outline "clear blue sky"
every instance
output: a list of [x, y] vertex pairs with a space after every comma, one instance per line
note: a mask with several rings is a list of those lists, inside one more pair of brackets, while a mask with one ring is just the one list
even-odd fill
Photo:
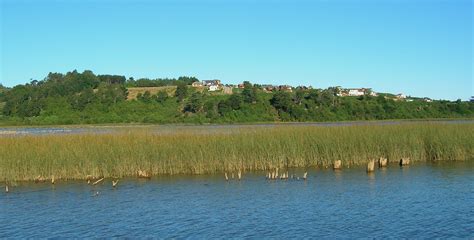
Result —
[[320, 88], [339, 85], [346, 87], [372, 87], [375, 91], [399, 93], [415, 96], [426, 96], [438, 99], [468, 99], [473, 93], [473, 8], [471, 0], [316, 0], [312, 1], [294, 0], [201, 0], [134, 1], [84, 0], [43, 0], [1, 0], [1, 56], [0, 83], [9, 86], [44, 78], [48, 72], [65, 72], [75, 69], [80, 71], [88, 69], [100, 74], [117, 74], [136, 77], [177, 77], [181, 75], [195, 76], [201, 79], [220, 79], [227, 83], [237, 83], [246, 80], [256, 83], [310, 85]]

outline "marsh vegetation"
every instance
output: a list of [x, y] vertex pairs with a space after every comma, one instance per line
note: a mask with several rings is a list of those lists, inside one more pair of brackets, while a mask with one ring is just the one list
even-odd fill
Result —
[[398, 162], [402, 158], [410, 158], [412, 162], [440, 160], [470, 160], [474, 158], [474, 124], [413, 123], [400, 125], [322, 127], [320, 126], [278, 126], [267, 128], [245, 127], [229, 131], [219, 130], [211, 132], [179, 130], [166, 134], [158, 134], [145, 128], [141, 128], [103, 133], [89, 133], [65, 135], [41, 135], [4, 137], [0, 138], [0, 174], [2, 180], [11, 181], [33, 180], [39, 176], [49, 179], [53, 176], [58, 180], [75, 179], [84, 179], [88, 176], [118, 178], [126, 176], [136, 176], [141, 171], [151, 175], [202, 174], [260, 170], [281, 169], [296, 167], [306, 168], [331, 166], [335, 160], [341, 160], [344, 168], [367, 163], [371, 160], [386, 157], [389, 162]]

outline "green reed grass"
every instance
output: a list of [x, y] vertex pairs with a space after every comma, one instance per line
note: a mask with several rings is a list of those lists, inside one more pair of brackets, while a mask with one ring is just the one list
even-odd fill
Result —
[[230, 131], [224, 130], [211, 132], [178, 130], [174, 133], [158, 134], [146, 129], [115, 133], [4, 137], [0, 138], [0, 181], [14, 181], [31, 180], [40, 175], [48, 178], [53, 175], [58, 179], [84, 179], [87, 175], [109, 177], [135, 176], [138, 170], [145, 170], [154, 175], [200, 174], [242, 170], [246, 171], [272, 169], [270, 168], [329, 166], [336, 159], [342, 160], [344, 166], [348, 166], [367, 163], [371, 159], [383, 156], [392, 161], [397, 161], [403, 157], [409, 157], [414, 161], [441, 160], [470, 160], [474, 158], [474, 124], [417, 123], [413, 124], [370, 126], [319, 127], [309, 126], [281, 126], [266, 128], [259, 128], [246, 127], [239, 130]]

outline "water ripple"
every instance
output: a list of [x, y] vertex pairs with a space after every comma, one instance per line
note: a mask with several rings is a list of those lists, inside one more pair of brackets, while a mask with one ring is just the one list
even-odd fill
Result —
[[[222, 176], [196, 176], [164, 177], [148, 181], [122, 180], [118, 188], [114, 190], [109, 183], [92, 187], [81, 182], [61, 183], [53, 186], [46, 184], [29, 184], [12, 189], [12, 193], [0, 195], [0, 238], [97, 237], [214, 238], [348, 238], [474, 238], [474, 187], [474, 164], [468, 163], [421, 164], [403, 168], [392, 166], [386, 170], [377, 172], [372, 176], [367, 176], [362, 169], [346, 169], [339, 173], [328, 170], [309, 171], [309, 181], [265, 181], [262, 173], [245, 174], [243, 181], [223, 181]], [[100, 191], [99, 197], [91, 197], [95, 191]]]

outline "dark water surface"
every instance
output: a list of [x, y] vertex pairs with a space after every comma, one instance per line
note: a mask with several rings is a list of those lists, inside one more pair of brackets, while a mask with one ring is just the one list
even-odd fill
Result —
[[[0, 238], [11, 237], [19, 238], [36, 237], [149, 237], [172, 238], [305, 238], [357, 238], [364, 237], [387, 238], [474, 238], [474, 163], [470, 162], [421, 163], [403, 168], [393, 165], [384, 170], [378, 170], [372, 175], [367, 175], [362, 168], [353, 168], [335, 172], [331, 170], [310, 170], [308, 181], [286, 180], [266, 181], [263, 173], [246, 173], [242, 181], [225, 181], [221, 175], [205, 176], [185, 176], [163, 177], [147, 180], [123, 179], [117, 189], [113, 189], [109, 179], [97, 186], [91, 186], [83, 182], [59, 183], [55, 185], [27, 183], [13, 188], [10, 193], [0, 193]], [[289, 171], [302, 176], [303, 169]], [[93, 196], [98, 190], [99, 196]]]

